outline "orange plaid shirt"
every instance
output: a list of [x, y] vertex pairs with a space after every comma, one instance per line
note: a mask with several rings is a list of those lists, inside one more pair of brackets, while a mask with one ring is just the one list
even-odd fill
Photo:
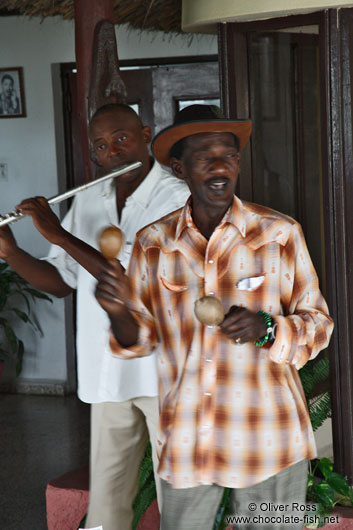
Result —
[[[139, 342], [129, 349], [122, 349], [112, 336], [110, 343], [111, 351], [123, 359], [147, 355], [159, 344], [159, 395], [161, 412], [158, 444], [160, 461], [159, 475], [178, 489], [213, 483], [233, 488], [247, 487], [262, 481], [304, 458], [311, 459], [316, 456], [316, 447], [298, 370], [327, 346], [334, 325], [318, 286], [318, 280], [307, 249], [300, 225], [289, 217], [264, 207], [244, 202], [235, 197], [233, 203], [207, 242], [191, 218], [190, 198], [185, 206], [137, 233], [129, 270], [134, 294], [130, 306], [140, 325]], [[262, 310], [273, 315], [277, 324], [276, 338], [271, 348], [260, 348], [251, 343], [237, 345], [216, 327], [207, 327], [198, 322], [194, 314], [194, 301], [206, 294], [213, 294], [221, 300], [226, 313], [232, 305], [242, 306], [254, 312]]]

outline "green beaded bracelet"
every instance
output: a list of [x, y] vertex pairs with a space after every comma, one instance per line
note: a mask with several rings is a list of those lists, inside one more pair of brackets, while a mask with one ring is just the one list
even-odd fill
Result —
[[258, 340], [257, 339], [254, 343], [255, 345], [260, 347], [266, 344], [268, 341], [270, 337], [270, 333], [272, 330], [274, 323], [274, 321], [272, 317], [267, 313], [263, 311], [258, 311], [257, 314], [263, 317], [267, 328], [267, 333], [263, 337]]

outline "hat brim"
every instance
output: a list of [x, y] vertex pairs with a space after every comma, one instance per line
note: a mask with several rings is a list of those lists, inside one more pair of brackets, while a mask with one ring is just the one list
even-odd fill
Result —
[[205, 120], [188, 122], [178, 125], [173, 125], [164, 129], [157, 134], [152, 143], [152, 151], [157, 161], [165, 165], [170, 166], [170, 159], [169, 154], [173, 145], [182, 139], [195, 134], [204, 133], [231, 133], [237, 136], [240, 144], [239, 149], [241, 151], [247, 143], [251, 134], [252, 124], [250, 120], [225, 120], [218, 119], [206, 121]]

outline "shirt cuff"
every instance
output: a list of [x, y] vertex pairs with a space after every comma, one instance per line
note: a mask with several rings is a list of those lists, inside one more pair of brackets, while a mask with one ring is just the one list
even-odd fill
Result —
[[298, 370], [305, 365], [309, 358], [308, 349], [307, 349], [303, 331], [303, 324], [299, 316], [291, 315], [291, 317], [277, 316], [274, 319], [277, 324], [276, 329], [276, 337], [274, 342], [269, 350], [269, 358], [274, 362], [280, 364], [290, 364], [295, 366]]
[[110, 332], [109, 343], [110, 349], [114, 357], [122, 359], [130, 359], [147, 356], [152, 354], [153, 350], [148, 344], [147, 337], [143, 337], [143, 334], [140, 329], [137, 343], [132, 346], [128, 348], [123, 348], [113, 335], [111, 331]]

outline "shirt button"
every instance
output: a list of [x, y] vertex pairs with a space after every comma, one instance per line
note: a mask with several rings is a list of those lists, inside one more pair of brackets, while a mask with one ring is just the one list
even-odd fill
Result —
[[210, 264], [213, 264], [214, 262], [215, 261], [211, 259], [207, 262]]
[[213, 394], [210, 392], [205, 392], [204, 395], [206, 396], [210, 396]]

